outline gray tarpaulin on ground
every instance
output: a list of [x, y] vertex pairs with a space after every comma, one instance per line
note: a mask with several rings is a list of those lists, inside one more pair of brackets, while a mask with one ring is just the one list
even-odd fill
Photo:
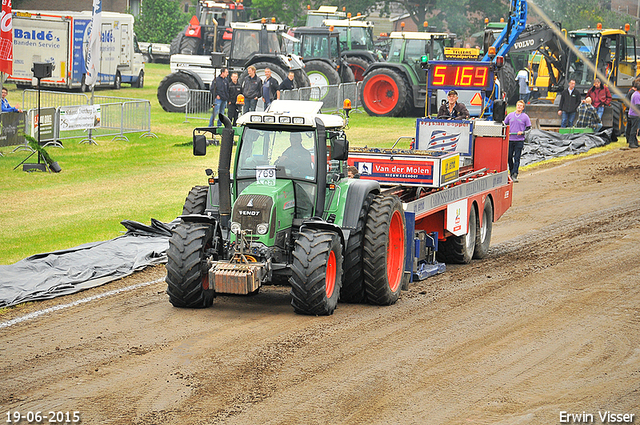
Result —
[[[127, 234], [112, 240], [86, 244], [70, 249], [31, 256], [12, 265], [4, 266], [0, 265], [0, 307], [5, 307], [29, 301], [48, 299], [98, 286], [126, 276], [147, 266], [166, 262], [166, 253], [171, 232], [177, 221], [166, 224], [152, 219], [152, 226], [126, 220], [121, 223], [128, 229]], [[597, 134], [570, 134], [562, 135], [554, 132], [531, 130], [524, 148], [521, 161], [522, 166], [546, 159], [585, 152], [594, 147], [604, 145], [610, 142], [611, 129]]]
[[10, 265], [0, 265], [0, 307], [6, 307], [29, 301], [48, 299], [98, 286], [131, 274], [148, 266], [166, 262], [166, 253], [173, 223], [166, 224], [153, 219], [151, 226], [126, 220], [121, 223], [128, 229], [126, 234], [111, 240], [86, 244], [70, 249], [34, 255]]
[[524, 145], [520, 167], [547, 159], [586, 152], [592, 148], [605, 145], [611, 142], [611, 128], [595, 134], [560, 134], [555, 132], [532, 129], [528, 135]]

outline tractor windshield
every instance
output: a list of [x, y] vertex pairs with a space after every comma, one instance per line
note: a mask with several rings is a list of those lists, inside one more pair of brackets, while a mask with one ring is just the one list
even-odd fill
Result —
[[[339, 38], [341, 46], [341, 50], [373, 50], [374, 48], [371, 28], [359, 27], [335, 27], [339, 34]], [[351, 45], [349, 48], [349, 29], [350, 31], [350, 41]]]
[[299, 53], [301, 57], [311, 59], [318, 58], [331, 59], [331, 53], [329, 43], [329, 36], [318, 34], [316, 35], [312, 34], [308, 34], [303, 37], [300, 53]]
[[275, 167], [277, 177], [287, 178], [308, 181], [315, 181], [315, 132], [302, 129], [295, 131], [269, 130], [247, 127], [243, 133], [241, 146], [238, 156], [238, 164], [236, 174], [238, 179], [248, 178], [255, 179], [258, 168], [268, 166]]
[[[260, 42], [261, 30], [248, 30], [234, 29], [233, 42], [232, 51], [230, 55], [231, 59], [247, 59], [251, 54], [260, 53]], [[267, 39], [266, 37], [267, 46], [264, 46], [265, 50], [261, 53], [273, 53], [280, 54], [280, 47], [277, 32], [267, 32]]]
[[[586, 85], [590, 85], [594, 79], [594, 72], [571, 51], [569, 55], [567, 78], [567, 82], [571, 80], [575, 80], [577, 85], [583, 86]], [[585, 34], [583, 35], [577, 35], [572, 38], [574, 45], [590, 62], [595, 64], [598, 51], [598, 46], [600, 39], [600, 37], [593, 34]]]

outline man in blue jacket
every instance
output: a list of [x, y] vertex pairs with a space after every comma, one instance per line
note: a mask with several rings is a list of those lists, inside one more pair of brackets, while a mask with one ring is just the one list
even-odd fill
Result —
[[228, 69], [223, 67], [220, 73], [212, 82], [210, 87], [210, 91], [214, 99], [213, 109], [213, 113], [210, 119], [209, 126], [213, 127], [215, 119], [218, 118], [217, 126], [221, 126], [222, 124], [218, 117], [219, 113], [224, 113], [229, 99], [229, 84], [227, 79], [228, 73]]
[[1, 104], [2, 102], [1, 111], [4, 112], [23, 112], [19, 108], [10, 106], [9, 102], [6, 98], [8, 94], [8, 92], [7, 88], [3, 87], [2, 90], [2, 99]]

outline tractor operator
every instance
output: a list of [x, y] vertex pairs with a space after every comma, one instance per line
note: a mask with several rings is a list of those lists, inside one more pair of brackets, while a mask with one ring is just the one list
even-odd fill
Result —
[[443, 103], [438, 112], [437, 119], [469, 119], [470, 115], [466, 107], [463, 103], [457, 102], [458, 98], [458, 93], [454, 90], [450, 90], [448, 93], [448, 103]]
[[302, 134], [294, 132], [290, 134], [290, 146], [281, 155], [276, 162], [276, 165], [281, 165], [290, 170], [297, 177], [305, 177], [314, 175], [311, 155], [309, 151], [302, 146]]

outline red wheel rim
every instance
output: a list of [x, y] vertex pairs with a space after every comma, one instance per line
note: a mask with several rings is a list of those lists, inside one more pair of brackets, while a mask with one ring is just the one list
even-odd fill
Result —
[[335, 288], [336, 274], [336, 259], [335, 255], [333, 251], [331, 251], [328, 258], [325, 278], [326, 284], [326, 292], [327, 298], [331, 298]]
[[362, 66], [357, 65], [353, 64], [348, 64], [351, 69], [354, 75], [356, 83], [357, 82], [362, 81], [365, 70]]
[[364, 89], [364, 101], [369, 109], [375, 114], [382, 115], [390, 113], [396, 106], [399, 100], [397, 83], [389, 76], [385, 74], [380, 74], [372, 77], [366, 82]]
[[399, 211], [394, 211], [391, 219], [389, 231], [389, 241], [387, 249], [387, 272], [389, 285], [392, 292], [396, 291], [400, 285], [404, 266], [404, 242], [405, 236], [402, 222], [402, 218]]

